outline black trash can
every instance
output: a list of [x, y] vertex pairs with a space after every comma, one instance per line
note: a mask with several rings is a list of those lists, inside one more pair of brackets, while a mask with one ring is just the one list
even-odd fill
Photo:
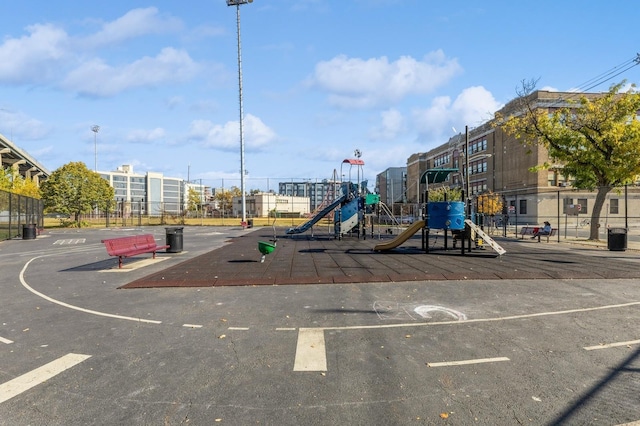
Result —
[[171, 253], [178, 253], [182, 252], [183, 248], [183, 227], [167, 227], [166, 230], [166, 245], [170, 245], [166, 250], [166, 252]]
[[608, 228], [607, 248], [611, 251], [625, 251], [627, 248], [627, 228]]
[[22, 238], [23, 240], [36, 239], [36, 224], [23, 224], [22, 231]]
[[247, 224], [248, 224], [247, 226], [248, 228], [252, 228], [253, 226], [253, 219], [248, 219]]

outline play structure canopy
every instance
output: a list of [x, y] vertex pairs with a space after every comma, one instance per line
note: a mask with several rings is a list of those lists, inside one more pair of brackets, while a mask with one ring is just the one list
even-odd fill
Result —
[[421, 184], [428, 183], [426, 184], [440, 183], [444, 182], [448, 178], [449, 174], [453, 173], [457, 173], [459, 170], [456, 168], [441, 168], [437, 169], [430, 169], [426, 171], [422, 175], [420, 181]]

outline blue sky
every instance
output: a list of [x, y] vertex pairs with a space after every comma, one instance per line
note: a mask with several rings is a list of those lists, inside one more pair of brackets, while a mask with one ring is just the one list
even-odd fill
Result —
[[[376, 174], [389, 167], [405, 166], [409, 154], [426, 151], [447, 141], [454, 132], [481, 124], [514, 96], [521, 80], [539, 79], [538, 88], [566, 91], [584, 87], [588, 81], [634, 58], [640, 49], [635, 12], [628, 1], [588, 2], [429, 1], [425, 0], [256, 0], [241, 7], [246, 179], [247, 189], [273, 187], [279, 180], [328, 179], [357, 148], [363, 152], [364, 174], [373, 189]], [[122, 164], [133, 164], [135, 172], [158, 171], [168, 176], [197, 179], [210, 186], [239, 186], [240, 166], [236, 10], [223, 0], [74, 2], [33, 0], [26, 2], [4, 2], [0, 7], [3, 24], [0, 31], [0, 132], [52, 171], [70, 161], [81, 161], [94, 169], [94, 136], [91, 125], [101, 126], [97, 136], [98, 170], [114, 170]], [[604, 91], [622, 79], [639, 83], [640, 67], [634, 67], [591, 91]]]

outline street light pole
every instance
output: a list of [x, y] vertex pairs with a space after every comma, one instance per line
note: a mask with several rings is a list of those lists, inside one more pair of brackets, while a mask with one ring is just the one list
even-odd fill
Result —
[[241, 34], [240, 29], [240, 7], [241, 5], [254, 2], [251, 0], [227, 0], [227, 6], [236, 6], [237, 34], [238, 68], [239, 96], [239, 121], [240, 143], [240, 161], [241, 189], [242, 211], [242, 224], [246, 223], [246, 206], [245, 183], [245, 171], [244, 148], [243, 121], [243, 99], [242, 76]]
[[96, 125], [92, 125], [91, 129], [94, 133], [94, 171], [97, 172], [97, 134], [100, 128], [100, 126]]
[[465, 203], [467, 210], [467, 218], [471, 218], [471, 208], [470, 204], [471, 200], [470, 193], [470, 188], [469, 165], [469, 135], [468, 126], [465, 126], [465, 174], [464, 172], [466, 189], [465, 194]]

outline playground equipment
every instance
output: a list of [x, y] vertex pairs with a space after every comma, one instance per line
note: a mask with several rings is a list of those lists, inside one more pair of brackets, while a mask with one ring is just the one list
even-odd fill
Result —
[[261, 263], [264, 263], [267, 254], [271, 253], [275, 250], [277, 242], [277, 236], [276, 231], [275, 224], [277, 220], [277, 215], [276, 215], [272, 224], [272, 227], [274, 235], [273, 239], [269, 242], [261, 241], [258, 242], [258, 251], [262, 254], [261, 259]]
[[429, 254], [429, 239], [430, 229], [444, 230], [444, 250], [448, 249], [449, 232], [454, 239], [454, 249], [456, 238], [462, 240], [461, 254], [465, 254], [465, 241], [468, 241], [469, 252], [471, 248], [471, 236], [473, 232], [478, 236], [500, 255], [507, 252], [471, 220], [467, 218], [468, 212], [463, 201], [451, 201], [429, 202], [428, 197], [428, 185], [434, 183], [440, 183], [446, 180], [450, 174], [457, 171], [457, 169], [432, 169], [427, 171], [421, 176], [421, 183], [425, 184], [427, 188], [425, 192], [426, 214], [422, 220], [416, 222], [391, 241], [374, 246], [374, 251], [386, 251], [397, 247], [405, 242], [421, 229], [422, 231], [422, 249]]
[[[340, 239], [346, 234], [355, 231], [359, 237], [361, 235], [365, 236], [364, 227], [364, 223], [365, 207], [369, 199], [362, 195], [361, 176], [364, 161], [359, 158], [343, 160], [340, 171], [340, 176], [344, 178], [343, 169], [343, 165], [349, 165], [348, 178], [347, 182], [340, 182], [340, 192], [333, 201], [319, 211], [307, 221], [300, 225], [287, 230], [286, 233], [290, 235], [303, 233], [309, 230], [323, 218], [333, 212], [334, 233], [334, 237]], [[357, 169], [357, 186], [351, 182], [351, 175], [354, 167]], [[362, 154], [356, 149], [356, 157]]]
[[262, 255], [261, 259], [261, 263], [263, 263], [265, 259], [266, 255], [272, 253], [275, 249], [276, 248], [276, 244], [274, 243], [270, 243], [262, 241], [258, 241], [258, 249]]

